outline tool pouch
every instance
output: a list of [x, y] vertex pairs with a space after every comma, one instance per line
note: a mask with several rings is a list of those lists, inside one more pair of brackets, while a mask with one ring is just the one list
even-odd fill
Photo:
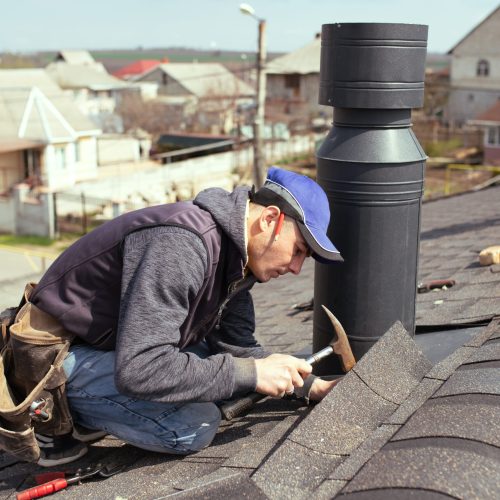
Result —
[[68, 351], [72, 337], [56, 320], [28, 301], [34, 285], [27, 284], [23, 300], [14, 321], [7, 330], [6, 340], [0, 355], [1, 368], [0, 377], [0, 448], [22, 460], [29, 461], [38, 461], [40, 450], [35, 437], [35, 433], [57, 436], [71, 432], [73, 426], [65, 391], [66, 377], [63, 368], [63, 362]]

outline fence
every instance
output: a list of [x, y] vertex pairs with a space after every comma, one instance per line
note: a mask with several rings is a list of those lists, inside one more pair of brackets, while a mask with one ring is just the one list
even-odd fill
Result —
[[53, 193], [54, 207], [54, 224], [56, 234], [68, 233], [77, 234], [85, 234], [94, 228], [119, 215], [123, 212], [137, 209], [146, 205], [128, 202], [124, 204], [119, 204], [109, 199], [100, 198], [89, 196], [82, 192], [81, 194], [63, 193]]

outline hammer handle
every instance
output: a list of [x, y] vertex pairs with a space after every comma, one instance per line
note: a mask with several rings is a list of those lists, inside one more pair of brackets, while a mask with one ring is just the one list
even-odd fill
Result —
[[242, 413], [250, 409], [259, 401], [267, 397], [267, 395], [254, 392], [249, 394], [246, 396], [235, 401], [231, 402], [225, 404], [220, 407], [221, 412], [226, 420], [230, 421], [231, 420]]
[[[267, 395], [254, 392], [249, 394], [246, 396], [237, 400], [225, 404], [220, 407], [221, 412], [226, 420], [231, 420], [242, 413], [250, 409], [258, 402], [267, 397]], [[308, 357], [305, 361], [310, 364], [313, 365], [333, 353], [333, 348], [329, 346]]]

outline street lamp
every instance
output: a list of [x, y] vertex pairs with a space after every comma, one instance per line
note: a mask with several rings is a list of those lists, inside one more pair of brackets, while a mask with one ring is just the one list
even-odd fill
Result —
[[256, 16], [254, 8], [248, 4], [242, 3], [239, 10], [245, 15], [249, 15], [258, 21], [258, 54], [256, 63], [257, 73], [257, 102], [253, 125], [254, 139], [253, 137], [254, 155], [254, 183], [257, 189], [262, 186], [262, 173], [264, 169], [264, 162], [263, 139], [265, 111], [266, 85], [266, 74], [264, 69], [266, 58], [266, 43], [265, 39], [266, 21]]

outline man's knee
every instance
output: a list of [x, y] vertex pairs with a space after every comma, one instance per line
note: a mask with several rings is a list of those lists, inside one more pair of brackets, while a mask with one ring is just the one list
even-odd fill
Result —
[[167, 442], [165, 448], [166, 453], [172, 452], [180, 454], [190, 454], [201, 450], [210, 445], [216, 434], [221, 420], [221, 416], [219, 408], [213, 403], [208, 402], [206, 403], [192, 403], [184, 405], [176, 414], [176, 420], [179, 419], [183, 423], [176, 428], [172, 429], [175, 436], [175, 444], [173, 448], [171, 442]]

